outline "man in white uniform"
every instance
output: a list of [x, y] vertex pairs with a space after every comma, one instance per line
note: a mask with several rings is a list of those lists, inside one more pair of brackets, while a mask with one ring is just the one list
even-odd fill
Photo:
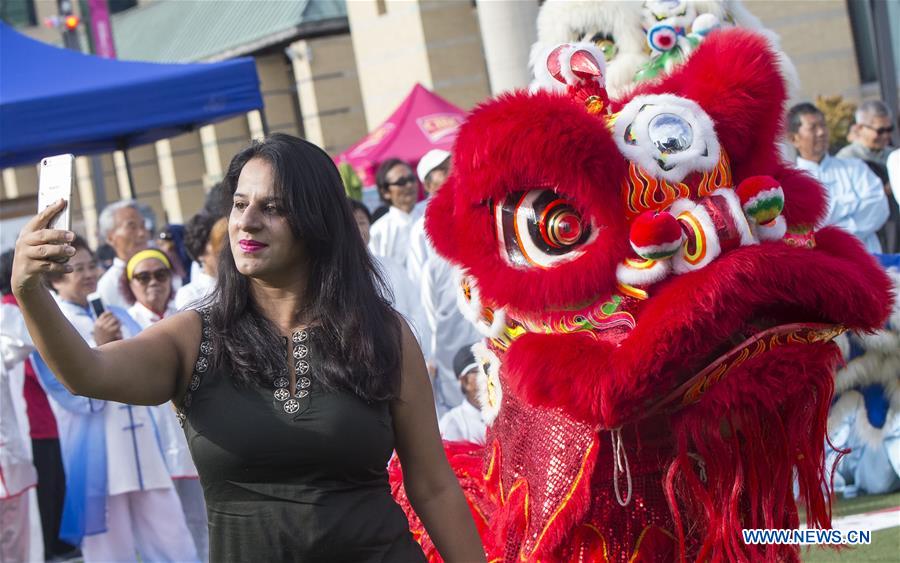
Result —
[[447, 151], [436, 149], [432, 149], [421, 158], [417, 166], [417, 175], [422, 183], [427, 197], [416, 204], [413, 213], [418, 216], [411, 229], [409, 254], [406, 265], [409, 277], [415, 284], [419, 284], [425, 262], [434, 252], [426, 235], [424, 226], [425, 212], [431, 199], [446, 181], [449, 175], [450, 161], [451, 154]]
[[[38, 375], [47, 392], [59, 424], [60, 438], [67, 478], [66, 500], [60, 536], [71, 543], [81, 543], [85, 561], [128, 561], [139, 557], [143, 561], [198, 561], [197, 553], [161, 450], [158, 427], [158, 407], [134, 406], [71, 395], [55, 378], [40, 358], [34, 355]], [[141, 328], [121, 309], [110, 305], [100, 318], [95, 318], [87, 303], [87, 296], [97, 288], [96, 261], [83, 240], [78, 238], [70, 244], [78, 251], [69, 261], [74, 272], [64, 275], [48, 276], [62, 312], [86, 341], [93, 346], [136, 335]]]
[[459, 380], [460, 387], [465, 397], [463, 402], [449, 411], [440, 418], [439, 427], [442, 438], [448, 441], [465, 441], [481, 444], [485, 443], [486, 426], [483, 420], [478, 402], [478, 389], [477, 380], [480, 368], [474, 357], [470, 345], [460, 348], [454, 358], [454, 369]]
[[414, 211], [418, 194], [418, 184], [416, 178], [408, 164], [399, 159], [390, 159], [381, 164], [376, 174], [376, 182], [380, 195], [391, 204], [387, 212], [371, 225], [369, 248], [372, 254], [380, 258], [390, 258], [404, 267], [409, 253], [409, 238], [412, 225], [418, 217]]
[[409, 277], [418, 289], [419, 302], [425, 318], [427, 339], [423, 344], [423, 352], [432, 375], [436, 407], [439, 416], [464, 402], [453, 368], [453, 357], [461, 347], [477, 340], [479, 336], [475, 328], [464, 318], [457, 305], [459, 271], [435, 251], [425, 231], [424, 213], [431, 198], [444, 184], [450, 174], [450, 152], [433, 150], [421, 158], [417, 172], [430, 197], [420, 203], [422, 216], [413, 225], [410, 236], [410, 248], [406, 266]]
[[[386, 282], [389, 286], [393, 299], [392, 305], [408, 322], [421, 347], [428, 340], [426, 331], [427, 325], [417, 298], [418, 294], [408, 277], [405, 270], [399, 263], [388, 257], [378, 257], [370, 252], [373, 261]], [[363, 241], [368, 244], [370, 240], [371, 216], [367, 208], [361, 202], [351, 199], [349, 201]]]
[[132, 200], [124, 200], [107, 205], [99, 215], [99, 235], [116, 251], [112, 266], [103, 274], [98, 283], [98, 290], [105, 304], [126, 309], [129, 305], [120, 291], [119, 285], [127, 260], [137, 252], [148, 247], [152, 226], [147, 225], [148, 221], [140, 204]]
[[886, 221], [889, 215], [889, 208], [882, 183], [863, 161], [855, 158], [834, 158], [827, 154], [829, 133], [823, 113], [812, 104], [802, 103], [791, 108], [788, 117], [789, 139], [798, 152], [796, 164], [798, 168], [807, 172], [817, 179], [826, 188], [828, 195], [828, 213], [821, 226], [835, 225], [844, 229], [861, 240], [870, 253], [880, 253], [882, 249], [876, 233]]

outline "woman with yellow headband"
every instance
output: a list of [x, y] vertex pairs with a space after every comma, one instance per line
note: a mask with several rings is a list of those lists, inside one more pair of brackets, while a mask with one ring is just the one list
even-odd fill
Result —
[[[159, 249], [152, 248], [137, 252], [127, 263], [120, 284], [120, 292], [132, 306], [128, 310], [129, 314], [144, 330], [163, 318], [175, 313], [173, 281], [174, 271], [169, 256]], [[199, 556], [203, 560], [207, 560], [208, 540], [206, 509], [196, 467], [192, 462], [186, 441], [170, 403], [160, 408], [158, 424], [159, 437], [165, 453], [167, 467], [175, 489], [181, 501], [181, 506]]]
[[160, 250], [152, 248], [137, 252], [127, 263], [120, 284], [120, 292], [131, 306], [128, 310], [130, 316], [144, 328], [175, 312], [173, 301], [174, 293], [172, 283], [173, 272], [170, 259]]

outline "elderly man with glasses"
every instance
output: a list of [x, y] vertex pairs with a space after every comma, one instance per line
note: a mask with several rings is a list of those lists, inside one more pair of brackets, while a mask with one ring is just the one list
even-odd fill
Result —
[[376, 174], [376, 183], [380, 196], [389, 206], [387, 212], [373, 222], [370, 232], [369, 250], [376, 256], [393, 260], [405, 269], [410, 243], [410, 231], [419, 214], [414, 208], [418, 200], [418, 181], [410, 166], [403, 160], [393, 158], [382, 162]]
[[146, 217], [153, 212], [147, 207], [132, 200], [123, 200], [111, 204], [105, 207], [99, 217], [99, 236], [114, 249], [116, 254], [112, 265], [99, 280], [97, 290], [105, 304], [127, 309], [129, 305], [124, 294], [120, 290], [120, 283], [127, 261], [136, 253], [147, 248], [153, 228], [152, 220]]
[[858, 158], [866, 162], [884, 183], [888, 182], [886, 167], [888, 155], [894, 148], [890, 146], [894, 129], [892, 112], [884, 102], [877, 100], [862, 102], [855, 114], [855, 123], [851, 129], [851, 143], [840, 150], [835, 156], [842, 158]]
[[[878, 234], [884, 252], [891, 253], [900, 252], [900, 209], [897, 202], [893, 197], [888, 167], [888, 158], [895, 148], [890, 146], [894, 129], [894, 116], [886, 104], [878, 99], [861, 103], [855, 114], [855, 123], [851, 129], [849, 138], [853, 141], [837, 153], [838, 158], [858, 158], [864, 161], [878, 177], [884, 185], [890, 208], [890, 217]], [[897, 193], [899, 186], [893, 186], [893, 192]]]

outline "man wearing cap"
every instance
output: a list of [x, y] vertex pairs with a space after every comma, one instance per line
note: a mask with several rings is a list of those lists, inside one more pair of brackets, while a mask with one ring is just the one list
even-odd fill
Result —
[[429, 197], [418, 204], [422, 215], [413, 225], [410, 236], [410, 249], [406, 264], [408, 276], [419, 291], [419, 299], [427, 325], [423, 333], [428, 339], [421, 344], [433, 378], [437, 412], [441, 415], [464, 401], [454, 373], [452, 361], [455, 353], [463, 345], [479, 339], [477, 331], [462, 315], [456, 303], [458, 283], [458, 273], [456, 268], [437, 254], [426, 235], [424, 225], [424, 210], [433, 195], [438, 191], [448, 178], [451, 164], [449, 152], [435, 149], [423, 156], [417, 167], [417, 173], [422, 182]]
[[456, 376], [465, 399], [462, 403], [442, 416], [439, 423], [440, 432], [443, 439], [450, 441], [465, 441], [481, 444], [485, 442], [486, 426], [482, 418], [478, 400], [478, 380], [480, 368], [474, 357], [470, 346], [464, 346], [457, 351], [453, 363]]
[[449, 175], [450, 161], [450, 152], [438, 149], [432, 149], [421, 158], [417, 166], [417, 175], [422, 182], [427, 198], [417, 203], [413, 211], [413, 215], [418, 217], [411, 230], [409, 255], [406, 264], [409, 277], [415, 283], [419, 283], [421, 276], [421, 271], [426, 261], [434, 252], [425, 234], [424, 221], [425, 210], [432, 195], [436, 193], [446, 181]]

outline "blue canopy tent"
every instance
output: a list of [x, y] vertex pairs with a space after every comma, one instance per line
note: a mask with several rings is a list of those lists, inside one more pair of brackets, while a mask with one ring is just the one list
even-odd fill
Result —
[[0, 168], [35, 162], [44, 156], [65, 153], [83, 155], [121, 150], [180, 134], [206, 124], [263, 107], [255, 64], [250, 57], [214, 63], [164, 64], [110, 60], [58, 48], [30, 39], [0, 22]]

